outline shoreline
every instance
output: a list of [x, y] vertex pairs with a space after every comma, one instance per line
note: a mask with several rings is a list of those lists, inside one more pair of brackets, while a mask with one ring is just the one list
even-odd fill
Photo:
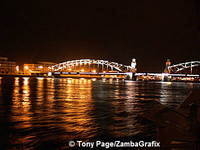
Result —
[[83, 78], [88, 79], [95, 79], [99, 80], [101, 79], [105, 79], [110, 80], [108, 79], [119, 80], [126, 80], [131, 81], [146, 82], [180, 82], [195, 83], [200, 83], [200, 81], [194, 81], [182, 80], [170, 81], [154, 80], [133, 80], [124, 78], [120, 78], [114, 77], [116, 78], [106, 77], [102, 77], [98, 76], [100, 77], [94, 76], [95, 77], [89, 76], [83, 76], [79, 75], [75, 76], [52, 76], [36, 75], [0, 75], [0, 77], [33, 77], [38, 78], [36, 77], [51, 78], [72, 78], [79, 79]]

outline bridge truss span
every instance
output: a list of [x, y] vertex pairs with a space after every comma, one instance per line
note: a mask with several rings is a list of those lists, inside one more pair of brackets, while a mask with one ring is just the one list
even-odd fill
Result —
[[49, 69], [54, 72], [57, 71], [69, 70], [70, 71], [72, 70], [73, 72], [73, 68], [78, 67], [87, 67], [85, 66], [89, 67], [93, 65], [95, 65], [100, 68], [101, 66], [101, 70], [108, 69], [108, 67], [111, 71], [126, 72], [135, 72], [135, 70], [136, 68], [131, 66], [120, 64], [115, 62], [111, 62], [106, 60], [102, 60], [88, 59], [82, 59], [78, 60], [73, 60], [60, 63], [56, 65], [50, 67]]
[[193, 61], [189, 62], [181, 63], [169, 66], [168, 65], [168, 70], [171, 72], [177, 73], [186, 69], [191, 69], [191, 73], [192, 72], [192, 68], [200, 66], [200, 61]]

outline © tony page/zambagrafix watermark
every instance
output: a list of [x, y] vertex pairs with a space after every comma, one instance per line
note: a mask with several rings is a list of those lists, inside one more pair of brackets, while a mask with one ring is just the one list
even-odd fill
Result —
[[121, 141], [111, 141], [107, 142], [98, 140], [96, 141], [90, 141], [92, 142], [88, 141], [87, 142], [79, 140], [78, 140], [76, 141], [70, 141], [68, 142], [68, 146], [72, 148], [72, 147], [76, 148], [74, 147], [81, 148], [92, 148], [90, 149], [97, 148], [107, 148], [105, 149], [114, 148], [147, 148], [160, 147], [160, 142], [156, 141], [126, 141], [127, 142]]

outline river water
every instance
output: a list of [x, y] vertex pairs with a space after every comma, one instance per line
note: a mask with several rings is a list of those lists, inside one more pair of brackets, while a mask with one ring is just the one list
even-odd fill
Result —
[[200, 88], [200, 85], [196, 83], [170, 82], [142, 82], [114, 80], [81, 79], [61, 78], [41, 78], [17, 77], [13, 78], [9, 77], [0, 77], [0, 144], [3, 149], [65, 149], [69, 140], [82, 140], [86, 141], [98, 139], [114, 140], [115, 139], [133, 140], [142, 139], [155, 139], [156, 133], [156, 129], [155, 124], [139, 116], [146, 111], [151, 111], [155, 103], [160, 103], [168, 107], [174, 108], [180, 105], [188, 95], [192, 88]]

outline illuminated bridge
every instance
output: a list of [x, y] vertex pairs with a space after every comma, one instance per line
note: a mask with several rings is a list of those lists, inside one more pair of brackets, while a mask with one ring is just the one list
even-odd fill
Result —
[[164, 73], [136, 73], [135, 76], [137, 76], [137, 79], [142, 80], [154, 80], [171, 81], [189, 81], [200, 82], [200, 61], [193, 61], [182, 63], [175, 64], [171, 65], [171, 63], [169, 59], [168, 59], [166, 63], [166, 67], [165, 68]]
[[[196, 68], [200, 67], [200, 61], [191, 61], [189, 62], [181, 63], [173, 65], [167, 66], [169, 68], [167, 68], [170, 74], [171, 73], [178, 73], [182, 72], [186, 73], [190, 73], [192, 74], [194, 70], [195, 72], [195, 73], [199, 73], [200, 74], [199, 70]], [[195, 67], [195, 70], [194, 69]]]
[[72, 76], [85, 77], [96, 77], [119, 78], [126, 78], [128, 75], [131, 79], [132, 78], [132, 74], [136, 72], [136, 60], [134, 59], [132, 59], [131, 65], [125, 65], [117, 63], [118, 62], [113, 62], [105, 60], [85, 59], [82, 59], [78, 60], [73, 60], [60, 63], [53, 66], [49, 67], [50, 72], [55, 75], [63, 76], [67, 76], [74, 77]]

